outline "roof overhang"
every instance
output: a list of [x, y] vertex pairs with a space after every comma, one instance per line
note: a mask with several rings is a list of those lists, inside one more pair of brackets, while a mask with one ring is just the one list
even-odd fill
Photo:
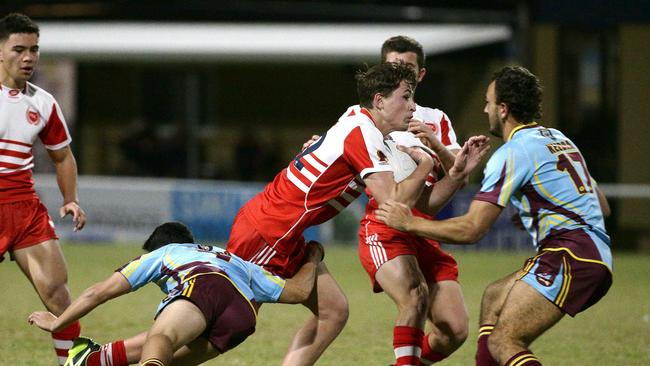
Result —
[[396, 35], [407, 35], [419, 40], [428, 55], [511, 40], [512, 32], [508, 25], [446, 24], [312, 24], [216, 23], [193, 23], [151, 22], [133, 23], [111, 22], [41, 22], [41, 49], [46, 57], [64, 57], [82, 61], [125, 61], [136, 60], [156, 62], [172, 61], [193, 62], [233, 61], [332, 62], [352, 62], [376, 60], [380, 46], [386, 38]]

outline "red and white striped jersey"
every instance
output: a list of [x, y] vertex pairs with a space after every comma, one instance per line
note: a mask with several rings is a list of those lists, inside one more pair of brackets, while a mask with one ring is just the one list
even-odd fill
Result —
[[300, 237], [305, 229], [310, 226], [320, 224], [334, 217], [361, 194], [364, 188], [363, 177], [373, 172], [392, 171], [387, 161], [383, 134], [376, 128], [369, 111], [356, 105], [349, 108], [331, 128], [309, 147], [300, 153], [289, 165], [276, 176], [273, 182], [267, 185], [263, 191], [248, 202], [242, 209], [265, 240], [273, 247], [284, 241], [291, 242]]
[[12, 89], [0, 84], [0, 203], [14, 202], [29, 199], [36, 197], [31, 170], [34, 165], [34, 158], [32, 154], [32, 147], [38, 136], [48, 150], [57, 150], [66, 146], [72, 141], [64, 120], [60, 107], [52, 95], [31, 83], [27, 83], [25, 90]]
[[[417, 105], [413, 118], [419, 119], [432, 128], [437, 138], [450, 150], [461, 149], [456, 139], [456, 135], [449, 118], [444, 112], [438, 109], [424, 107]], [[377, 202], [367, 190], [369, 200], [366, 209], [366, 214], [365, 218], [369, 220], [376, 221], [373, 213], [378, 207]], [[430, 174], [427, 178], [427, 185], [434, 185], [438, 179], [436, 175]], [[413, 207], [412, 212], [417, 216], [431, 218]]]
[[444, 112], [438, 109], [423, 107], [419, 105], [416, 105], [416, 110], [413, 115], [414, 118], [422, 120], [423, 122], [431, 127], [439, 140], [450, 150], [459, 149], [462, 147], [457, 143], [457, 139], [449, 118]]

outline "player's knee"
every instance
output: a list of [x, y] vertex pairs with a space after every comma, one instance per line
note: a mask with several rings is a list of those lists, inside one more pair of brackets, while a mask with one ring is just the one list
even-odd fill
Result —
[[428, 286], [422, 282], [413, 284], [408, 292], [408, 296], [403, 297], [397, 300], [397, 305], [402, 315], [411, 314], [416, 317], [423, 317], [427, 313], [429, 304], [428, 302], [429, 296]]
[[60, 315], [71, 302], [71, 299], [69, 291], [65, 282], [62, 283], [57, 281], [42, 281], [37, 285], [35, 284], [42, 301], [50, 311], [51, 311], [56, 315]]

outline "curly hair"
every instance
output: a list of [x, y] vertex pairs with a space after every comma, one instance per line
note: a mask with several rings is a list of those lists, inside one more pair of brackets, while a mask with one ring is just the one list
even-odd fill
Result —
[[373, 66], [365, 71], [359, 70], [355, 76], [357, 83], [357, 91], [359, 99], [359, 103], [362, 107], [371, 108], [375, 93], [379, 93], [384, 96], [388, 96], [399, 87], [401, 82], [404, 81], [410, 86], [412, 90], [415, 90], [417, 83], [416, 73], [408, 66], [403, 62], [386, 62]]
[[27, 16], [23, 14], [17, 13], [11, 13], [1, 19], [0, 20], [0, 41], [4, 41], [8, 39], [12, 34], [21, 33], [25, 33], [30, 34], [34, 33], [39, 36], [39, 27]]
[[524, 67], [518, 66], [507, 66], [493, 74], [492, 80], [495, 84], [496, 104], [504, 103], [508, 106], [510, 114], [518, 121], [526, 124], [542, 117], [541, 102], [542, 104], [542, 87], [538, 78]]

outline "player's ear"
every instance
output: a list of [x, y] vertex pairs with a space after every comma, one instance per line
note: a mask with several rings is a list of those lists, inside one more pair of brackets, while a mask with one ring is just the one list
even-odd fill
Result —
[[426, 68], [420, 68], [418, 72], [418, 83], [420, 83], [423, 79], [426, 74]]
[[507, 117], [509, 113], [509, 108], [507, 104], [505, 103], [500, 103], [498, 106], [498, 113], [501, 120], [505, 120]]
[[384, 106], [384, 96], [380, 93], [375, 93], [373, 97], [373, 109], [381, 110]]

